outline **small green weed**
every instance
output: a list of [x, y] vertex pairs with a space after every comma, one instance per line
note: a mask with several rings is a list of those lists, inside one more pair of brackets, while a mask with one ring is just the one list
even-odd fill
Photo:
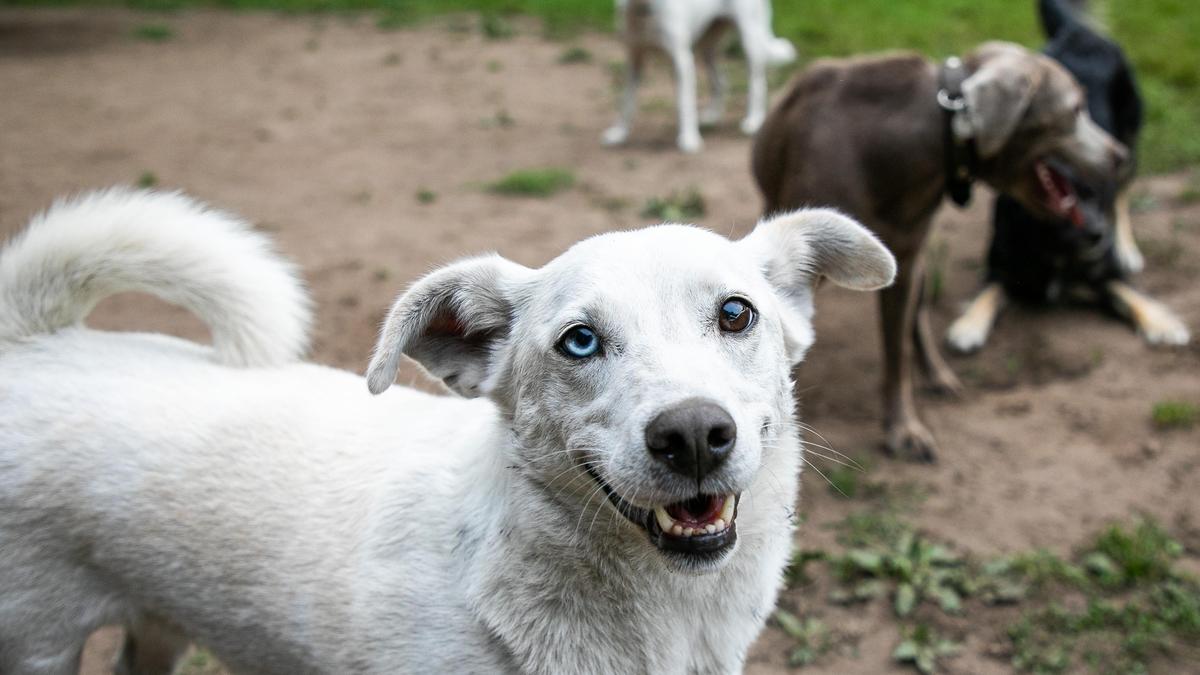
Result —
[[140, 40], [151, 42], [164, 42], [172, 39], [175, 35], [174, 29], [165, 24], [144, 24], [134, 28], [132, 32], [133, 36]]
[[1155, 426], [1160, 429], [1191, 428], [1200, 416], [1200, 409], [1194, 404], [1188, 402], [1172, 400], [1158, 401], [1152, 407], [1152, 420]]
[[647, 201], [641, 213], [643, 217], [656, 219], [665, 222], [678, 222], [694, 220], [705, 215], [706, 211], [705, 201], [701, 193], [695, 188], [690, 188], [682, 192], [673, 192], [665, 198], [654, 197]]
[[415, 197], [419, 203], [428, 205], [434, 203], [437, 198], [437, 193], [427, 188], [421, 188], [416, 192]]
[[788, 658], [789, 666], [803, 666], [812, 664], [822, 655], [829, 651], [832, 643], [830, 632], [823, 622], [815, 618], [807, 618], [802, 620], [796, 616], [782, 609], [777, 609], [774, 616], [776, 622], [788, 636], [795, 640], [795, 646], [791, 648]]
[[952, 613], [960, 611], [963, 597], [972, 591], [971, 581], [963, 558], [907, 529], [890, 545], [853, 548], [833, 561], [835, 572], [846, 587], [835, 592], [831, 599], [840, 603], [863, 601], [891, 593], [894, 611], [898, 617], [908, 617], [923, 601], [935, 601], [943, 611]]
[[565, 49], [558, 58], [558, 63], [566, 65], [590, 63], [592, 59], [592, 55], [590, 51], [580, 46], [572, 46]]
[[540, 169], [528, 169], [515, 171], [488, 186], [489, 191], [497, 194], [517, 196], [547, 197], [572, 187], [576, 181], [573, 173], [565, 169], [559, 168], [542, 168]]
[[516, 125], [516, 121], [506, 109], [499, 109], [492, 117], [481, 120], [480, 126], [485, 129], [498, 128], [505, 129], [510, 128]]
[[1141, 522], [1131, 533], [1115, 525], [1111, 526], [1100, 535], [1093, 549], [1083, 559], [1084, 566], [1103, 587], [1127, 587], [1142, 583], [1153, 583], [1169, 579], [1174, 561], [1182, 554], [1183, 547], [1158, 526], [1149, 522]]
[[492, 13], [486, 13], [481, 16], [480, 27], [484, 37], [490, 40], [502, 40], [512, 38], [516, 33], [515, 29], [511, 23], [503, 17], [498, 14]]
[[159, 180], [155, 173], [148, 170], [142, 172], [139, 176], [136, 182], [136, 186], [140, 188], [147, 189], [157, 186], [159, 182]]
[[893, 650], [892, 658], [899, 663], [910, 663], [921, 672], [927, 675], [936, 671], [938, 660], [944, 657], [952, 655], [959, 651], [958, 644], [937, 634], [934, 629], [925, 624], [918, 624], [904, 635], [904, 640]]

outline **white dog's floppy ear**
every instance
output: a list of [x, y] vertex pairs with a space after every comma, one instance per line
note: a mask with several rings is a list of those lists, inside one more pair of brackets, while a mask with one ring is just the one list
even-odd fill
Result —
[[880, 289], [893, 283], [896, 272], [895, 258], [874, 235], [858, 222], [831, 209], [809, 209], [778, 215], [760, 222], [751, 233], [739, 242], [761, 266], [765, 275], [780, 296], [788, 312], [782, 317], [789, 356], [798, 363], [813, 341], [811, 322], [813, 312], [812, 299], [814, 286], [823, 277], [845, 288], [867, 291]]
[[978, 50], [983, 57], [980, 67], [962, 83], [963, 96], [967, 106], [966, 112], [975, 138], [977, 152], [981, 158], [989, 158], [998, 154], [1012, 135], [1029, 106], [1042, 78], [1042, 71], [1033, 54], [1017, 46], [1003, 43], [989, 43]]
[[386, 318], [373, 356], [367, 370], [367, 380], [370, 391], [375, 394], [383, 392], [394, 382], [402, 354], [407, 354], [458, 394], [470, 397], [482, 395], [481, 386], [488, 376], [494, 349], [508, 334], [513, 318], [512, 283], [532, 273], [530, 269], [495, 255], [461, 261], [435, 271], [418, 281], [396, 300]]

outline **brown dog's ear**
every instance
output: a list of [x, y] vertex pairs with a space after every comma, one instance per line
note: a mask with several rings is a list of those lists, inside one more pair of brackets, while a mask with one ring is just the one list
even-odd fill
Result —
[[494, 352], [501, 341], [509, 335], [514, 315], [513, 282], [532, 274], [532, 270], [495, 255], [461, 261], [435, 271], [418, 281], [395, 301], [386, 318], [367, 372], [369, 390], [376, 395], [383, 392], [394, 382], [402, 354], [408, 355], [457, 393], [471, 398], [485, 393], [485, 382], [491, 370]]
[[780, 296], [787, 311], [783, 321], [788, 353], [794, 362], [799, 362], [812, 342], [813, 289], [821, 278], [827, 278], [835, 284], [855, 290], [870, 291], [891, 285], [897, 272], [895, 258], [874, 235], [858, 222], [832, 209], [807, 209], [778, 215], [760, 222], [753, 231], [738, 243], [759, 263], [768, 281]]
[[1041, 65], [1034, 54], [1015, 44], [1003, 43], [988, 43], [975, 52], [980, 65], [962, 84], [963, 95], [967, 106], [966, 112], [976, 143], [977, 152], [981, 158], [993, 157], [1004, 147], [1026, 112], [1043, 76]]

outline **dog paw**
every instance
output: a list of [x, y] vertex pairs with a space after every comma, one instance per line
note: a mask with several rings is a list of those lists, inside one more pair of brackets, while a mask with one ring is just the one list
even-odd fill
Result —
[[785, 65], [794, 61], [797, 57], [797, 52], [792, 42], [786, 39], [776, 37], [771, 40], [768, 53], [768, 60], [771, 65]]
[[946, 341], [950, 348], [959, 353], [969, 353], [979, 350], [986, 342], [988, 335], [988, 327], [977, 321], [973, 321], [970, 316], [963, 316], [956, 320], [950, 327], [947, 333]]
[[965, 392], [965, 388], [961, 381], [952, 371], [947, 368], [935, 368], [929, 374], [929, 387], [938, 395], [954, 398], [961, 398]]
[[936, 463], [937, 455], [937, 444], [931, 432], [919, 421], [915, 419], [892, 425], [886, 431], [885, 449], [889, 455], [906, 460], [928, 463]]
[[1139, 327], [1141, 334], [1148, 344], [1155, 346], [1186, 346], [1190, 340], [1190, 332], [1185, 324], [1169, 310], [1164, 307], [1155, 307], [1152, 311], [1148, 311], [1145, 319]]
[[1131, 275], [1139, 273], [1144, 269], [1144, 259], [1139, 250], [1135, 247], [1131, 247], [1119, 245], [1115, 247], [1115, 252], [1118, 266], [1123, 273]]
[[743, 119], [740, 124], [740, 128], [743, 134], [752, 136], [757, 133], [764, 120], [763, 116], [756, 115], [754, 116], [748, 116]]
[[608, 128], [602, 135], [601, 141], [603, 145], [610, 146], [622, 145], [627, 141], [628, 135], [628, 129], [619, 125]]
[[678, 136], [677, 143], [678, 147], [681, 151], [690, 154], [698, 153], [703, 147], [703, 141], [699, 134], [685, 133]]

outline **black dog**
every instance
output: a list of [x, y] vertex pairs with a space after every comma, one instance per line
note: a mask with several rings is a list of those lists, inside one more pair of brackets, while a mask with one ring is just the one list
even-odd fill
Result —
[[[1032, 214], [1010, 197], [998, 196], [993, 211], [993, 236], [987, 255], [986, 286], [949, 330], [948, 343], [961, 352], [981, 348], [1006, 297], [1032, 304], [1050, 303], [1069, 298], [1087, 298], [1132, 320], [1149, 343], [1182, 344], [1188, 341], [1187, 328], [1164, 306], [1133, 289], [1127, 280], [1144, 265], [1131, 232], [1127, 192], [1134, 176], [1132, 160], [1129, 171], [1114, 184], [1087, 183], [1064, 167], [1056, 166], [1042, 178], [1055, 183], [1053, 193], [1062, 194], [1070, 219], [1049, 222]], [[1132, 68], [1119, 45], [1081, 21], [1079, 4], [1063, 0], [1039, 0], [1041, 23], [1049, 41], [1044, 52], [1064, 65], [1086, 89], [1089, 112], [1096, 123], [1124, 144], [1134, 158], [1144, 111]]]

